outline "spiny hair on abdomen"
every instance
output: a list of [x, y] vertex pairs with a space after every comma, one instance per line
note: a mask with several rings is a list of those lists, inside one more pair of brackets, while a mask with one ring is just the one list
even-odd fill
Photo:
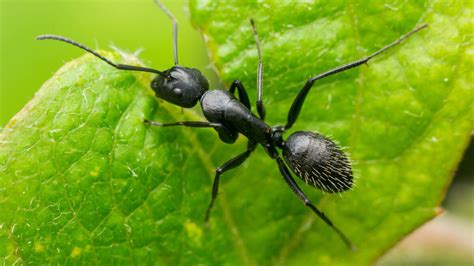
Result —
[[339, 146], [335, 142], [324, 136], [319, 134], [307, 131], [296, 131], [286, 140], [283, 152], [284, 159], [295, 174], [308, 184], [330, 193], [336, 193], [345, 191], [351, 188], [353, 184], [353, 176], [351, 163], [349, 159]]

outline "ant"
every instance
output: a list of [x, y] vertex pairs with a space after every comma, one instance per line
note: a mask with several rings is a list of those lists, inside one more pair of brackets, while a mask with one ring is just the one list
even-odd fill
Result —
[[[285, 140], [282, 135], [292, 127], [297, 120], [307, 95], [317, 80], [351, 69], [366, 63], [374, 57], [403, 41], [415, 33], [427, 27], [427, 23], [415, 28], [398, 39], [375, 52], [363, 58], [335, 68], [310, 78], [296, 96], [289, 110], [286, 124], [282, 126], [271, 126], [265, 123], [265, 109], [262, 96], [263, 92], [262, 80], [263, 68], [259, 37], [253, 19], [250, 20], [258, 54], [257, 79], [257, 99], [256, 104], [258, 117], [252, 112], [248, 95], [242, 83], [238, 80], [233, 81], [229, 90], [218, 89], [209, 91], [209, 82], [198, 69], [185, 67], [178, 64], [178, 55], [177, 42], [178, 25], [174, 15], [158, 0], [154, 1], [170, 19], [173, 25], [174, 66], [169, 69], [162, 71], [144, 67], [113, 63], [98, 53], [79, 43], [61, 36], [51, 35], [42, 35], [37, 37], [38, 40], [51, 39], [65, 42], [80, 48], [92, 54], [108, 64], [120, 70], [143, 71], [157, 74], [150, 85], [157, 97], [176, 105], [186, 108], [194, 107], [199, 101], [204, 115], [207, 121], [183, 121], [172, 123], [163, 123], [144, 119], [145, 124], [162, 127], [179, 126], [202, 128], [212, 128], [217, 131], [219, 137], [224, 143], [233, 144], [241, 133], [248, 139], [247, 150], [227, 161], [216, 169], [212, 189], [212, 196], [205, 215], [205, 221], [208, 222], [212, 208], [218, 194], [220, 177], [224, 173], [241, 165], [260, 144], [271, 158], [275, 161], [284, 180], [299, 199], [337, 233], [344, 243], [351, 249], [356, 249], [347, 236], [322, 212], [312, 203], [298, 185], [293, 177], [292, 172], [308, 184], [329, 193], [341, 193], [351, 188], [353, 184], [353, 178], [351, 162], [338, 145], [328, 138], [320, 134], [308, 131], [298, 131], [293, 133]], [[234, 95], [237, 89], [238, 98]], [[279, 152], [282, 151], [283, 159]]]

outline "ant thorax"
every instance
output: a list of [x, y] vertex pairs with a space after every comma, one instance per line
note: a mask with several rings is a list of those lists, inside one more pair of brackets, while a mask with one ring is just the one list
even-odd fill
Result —
[[[232, 142], [235, 142], [234, 134], [241, 133], [253, 142], [260, 143], [265, 143], [270, 139], [271, 127], [262, 120], [254, 115], [246, 106], [227, 90], [211, 90], [206, 92], [201, 99], [201, 106], [204, 115], [208, 121], [216, 123], [221, 123], [225, 131], [217, 129], [219, 136], [224, 142], [229, 143], [227, 140], [232, 139]], [[223, 134], [224, 131], [229, 132], [230, 135]]]

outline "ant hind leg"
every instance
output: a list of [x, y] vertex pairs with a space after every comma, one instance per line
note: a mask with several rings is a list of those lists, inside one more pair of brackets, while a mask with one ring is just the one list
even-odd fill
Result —
[[295, 193], [298, 198], [303, 201], [304, 205], [308, 207], [329, 226], [335, 231], [346, 245], [352, 250], [356, 250], [355, 245], [349, 240], [347, 236], [346, 236], [334, 225], [330, 219], [313, 204], [304, 193], [297, 184], [293, 178], [288, 168], [280, 157], [277, 157], [276, 159], [281, 173], [286, 183], [290, 186], [291, 190]]

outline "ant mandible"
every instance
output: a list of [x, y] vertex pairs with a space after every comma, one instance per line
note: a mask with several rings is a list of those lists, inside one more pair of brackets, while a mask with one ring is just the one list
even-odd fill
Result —
[[[263, 92], [262, 80], [263, 66], [259, 39], [254, 21], [250, 19], [258, 54], [257, 81], [257, 99], [256, 104], [258, 116], [251, 112], [251, 106], [246, 90], [239, 80], [235, 80], [228, 91], [223, 89], [209, 90], [209, 85], [207, 80], [198, 69], [183, 67], [178, 64], [177, 34], [178, 30], [177, 21], [173, 15], [159, 0], [155, 0], [156, 4], [163, 10], [173, 23], [173, 34], [174, 66], [167, 70], [161, 71], [149, 68], [113, 63], [98, 53], [79, 43], [61, 36], [51, 35], [42, 35], [37, 37], [38, 40], [51, 39], [65, 42], [85, 50], [119, 70], [125, 70], [150, 72], [158, 75], [151, 81], [151, 86], [157, 97], [176, 105], [186, 108], [192, 108], [199, 101], [204, 115], [207, 121], [183, 121], [172, 123], [166, 123], [144, 120], [149, 125], [162, 127], [175, 126], [197, 127], [201, 128], [206, 127], [215, 129], [223, 142], [231, 144], [235, 142], [239, 134], [244, 135], [248, 140], [247, 150], [226, 162], [216, 169], [212, 190], [212, 196], [205, 215], [205, 222], [209, 220], [210, 213], [218, 194], [220, 176], [225, 172], [239, 166], [246, 160], [259, 144], [263, 147], [269, 156], [276, 161], [280, 172], [286, 182], [299, 199], [336, 232], [349, 248], [356, 249], [350, 240], [334, 225], [330, 219], [311, 202], [295, 181], [289, 168], [300, 178], [310, 185], [330, 193], [339, 193], [350, 189], [353, 184], [353, 178], [351, 162], [338, 145], [328, 138], [320, 134], [308, 131], [296, 131], [284, 140], [283, 133], [291, 128], [296, 121], [306, 98], [315, 81], [348, 70], [366, 63], [375, 56], [400, 43], [408, 37], [426, 27], [426, 23], [417, 27], [386, 46], [368, 56], [330, 70], [309, 79], [296, 96], [289, 110], [286, 124], [282, 126], [271, 126], [265, 123], [265, 109], [262, 96]], [[238, 99], [234, 96], [236, 88], [238, 93]], [[280, 149], [283, 155], [284, 161], [279, 153]]]

